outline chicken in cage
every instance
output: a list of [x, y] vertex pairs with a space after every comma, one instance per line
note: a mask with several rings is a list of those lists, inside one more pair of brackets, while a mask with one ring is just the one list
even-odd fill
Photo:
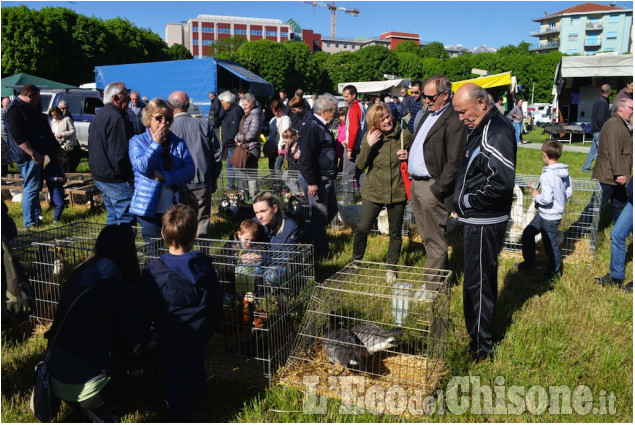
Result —
[[344, 375], [360, 375], [368, 379], [372, 385], [378, 385], [386, 389], [396, 384], [411, 392], [418, 390], [428, 391], [436, 386], [445, 368], [445, 355], [447, 347], [449, 308], [449, 286], [450, 271], [357, 261], [348, 265], [323, 283], [315, 287], [287, 364], [280, 372], [281, 382], [300, 386], [306, 376], [319, 376], [318, 390], [329, 396], [328, 377]]

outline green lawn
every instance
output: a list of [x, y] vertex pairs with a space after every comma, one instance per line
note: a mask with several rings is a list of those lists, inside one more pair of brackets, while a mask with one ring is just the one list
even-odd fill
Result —
[[[439, 388], [444, 398], [436, 397], [429, 406], [441, 406], [444, 411], [411, 420], [432, 422], [633, 422], [633, 295], [596, 284], [592, 278], [608, 272], [611, 222], [605, 213], [600, 228], [595, 262], [591, 264], [565, 264], [563, 278], [552, 285], [538, 283], [516, 271], [513, 264], [517, 259], [501, 256], [499, 264], [499, 294], [494, 326], [498, 339], [495, 358], [491, 361], [474, 364], [468, 362], [465, 353], [468, 342], [463, 319], [462, 300], [462, 256], [459, 251], [450, 255], [450, 267], [458, 276], [451, 290], [451, 304], [447, 359], [448, 371]], [[211, 381], [201, 421], [208, 422], [397, 422], [405, 419], [390, 414], [389, 404], [383, 405], [383, 414], [346, 414], [340, 411], [340, 402], [336, 400], [320, 403], [319, 413], [305, 412], [308, 393], [280, 386], [265, 387], [247, 382]], [[28, 399], [34, 365], [43, 355], [45, 345], [41, 333], [27, 325], [2, 331], [2, 422], [35, 422], [28, 409]], [[153, 394], [145, 394], [121, 407], [126, 422], [161, 422], [163, 407], [159, 388]], [[322, 281], [349, 261], [352, 249], [352, 239], [348, 233], [335, 234], [329, 231], [329, 239], [335, 251], [331, 259], [316, 265], [316, 280]], [[539, 150], [519, 148], [518, 174], [540, 174], [542, 167]], [[425, 254], [420, 243], [405, 241], [400, 263], [416, 266], [425, 265]], [[388, 242], [385, 236], [371, 235], [366, 260], [384, 261]], [[66, 219], [105, 222], [105, 212], [101, 209], [94, 210], [65, 210]], [[569, 164], [572, 176], [581, 177], [580, 168], [587, 154], [565, 152], [561, 161]], [[471, 397], [487, 396], [488, 389], [494, 393], [494, 410], [479, 410], [480, 403], [473, 403]], [[84, 421], [83, 416], [65, 406], [57, 419], [62, 422]], [[9, 203], [11, 216], [21, 225], [21, 205]], [[471, 390], [478, 381], [482, 392], [464, 392], [466, 377], [472, 377]], [[214, 223], [219, 235], [226, 236], [228, 232], [226, 223]], [[52, 209], [44, 212], [44, 223], [52, 223]], [[627, 279], [632, 280], [633, 262], [627, 262]], [[557, 391], [570, 392], [572, 397], [557, 398]], [[632, 259], [632, 238], [628, 243], [628, 256]]]

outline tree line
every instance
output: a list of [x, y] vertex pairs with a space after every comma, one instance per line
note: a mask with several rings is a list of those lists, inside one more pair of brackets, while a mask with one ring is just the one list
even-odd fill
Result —
[[[535, 102], [550, 102], [555, 69], [562, 56], [560, 52], [537, 54], [529, 51], [529, 44], [524, 42], [516, 46], [508, 45], [493, 53], [466, 54], [452, 59], [439, 41], [420, 47], [410, 40], [399, 44], [395, 51], [380, 45], [369, 46], [353, 52], [341, 52], [333, 54], [322, 52], [313, 53], [305, 43], [293, 41], [279, 43], [268, 40], [247, 41], [240, 36], [216, 41], [205, 54], [234, 61], [273, 84], [275, 89], [285, 88], [291, 91], [302, 87], [306, 93], [337, 92], [337, 84], [342, 82], [383, 80], [385, 74], [414, 79], [423, 79], [438, 73], [444, 74], [453, 82], [477, 77], [470, 72], [474, 68], [484, 69], [493, 74], [511, 71], [523, 88], [523, 97], [530, 99], [533, 84]], [[38, 11], [20, 7], [2, 7], [2, 76], [25, 72], [62, 82], [76, 85], [94, 80], [94, 66], [193, 58], [184, 46], [176, 44], [169, 48], [160, 36], [147, 29], [138, 28], [126, 19], [118, 18], [108, 20], [80, 15], [69, 9], [58, 7], [47, 7]]]

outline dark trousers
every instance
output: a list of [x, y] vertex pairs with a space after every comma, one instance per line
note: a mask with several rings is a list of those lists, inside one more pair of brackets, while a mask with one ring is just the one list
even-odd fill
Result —
[[561, 257], [558, 242], [558, 227], [561, 220], [547, 220], [543, 218], [538, 213], [523, 232], [521, 241], [522, 243], [522, 251], [525, 264], [530, 269], [535, 266], [535, 252], [536, 248], [535, 237], [539, 232], [541, 234], [544, 248], [549, 261], [548, 267], [545, 274], [549, 278], [560, 274], [561, 270]]
[[78, 145], [73, 147], [72, 151], [67, 152], [67, 161], [64, 168], [66, 172], [75, 172], [81, 160], [82, 154], [81, 147]]
[[464, 288], [463, 292], [464, 312], [467, 330], [471, 339], [469, 351], [473, 358], [483, 359], [493, 354], [493, 320], [497, 294], [497, 282], [498, 256], [503, 245], [507, 225], [507, 221], [502, 223], [487, 225], [477, 225], [464, 223]]
[[204, 358], [179, 358], [165, 359], [164, 355], [164, 380], [166, 411], [166, 421], [176, 423], [197, 422], [198, 417], [204, 396], [205, 392], [205, 386], [206, 374], [204, 366]]
[[48, 188], [52, 201], [55, 206], [54, 217], [54, 221], [56, 222], [60, 220], [63, 211], [65, 206], [64, 197], [64, 188], [57, 186], [48, 186]]
[[624, 186], [618, 184], [612, 185], [600, 183], [602, 194], [600, 211], [603, 211], [607, 206], [610, 200], [612, 205], [612, 219], [615, 224], [621, 212], [628, 201], [626, 191]]
[[[362, 206], [358, 223], [354, 234], [353, 249], [353, 260], [362, 260], [364, 256], [367, 245], [367, 241], [368, 235], [373, 224], [376, 220], [384, 205], [384, 204], [364, 200]], [[406, 205], [406, 201], [398, 203], [385, 204], [387, 209], [389, 225], [389, 244], [387, 256], [387, 263], [392, 264], [397, 264], [402, 246], [402, 228], [404, 212]]]
[[144, 243], [147, 245], [148, 252], [151, 252], [162, 245], [161, 235], [162, 223], [162, 214], [156, 214], [155, 217], [141, 216], [136, 216], [137, 222], [141, 228], [141, 232]]
[[198, 218], [197, 238], [208, 238], [210, 217], [211, 213], [211, 186], [209, 184], [202, 188], [189, 187], [190, 191], [196, 196], [198, 203], [197, 220]]
[[315, 197], [308, 196], [308, 184], [300, 173], [299, 178], [299, 182], [308, 200], [310, 209], [310, 222], [307, 228], [307, 231], [313, 242], [315, 251], [315, 258], [327, 257], [329, 250], [326, 234], [326, 229], [328, 225], [337, 213], [338, 207], [334, 183], [333, 180], [323, 176], [321, 181], [318, 185], [318, 191]]

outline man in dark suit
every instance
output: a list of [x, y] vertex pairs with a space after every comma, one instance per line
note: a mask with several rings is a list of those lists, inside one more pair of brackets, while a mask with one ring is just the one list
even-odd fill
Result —
[[415, 130], [415, 138], [408, 156], [408, 170], [412, 178], [411, 197], [416, 224], [427, 254], [426, 268], [445, 269], [447, 261], [447, 243], [444, 233], [449, 212], [452, 211], [452, 197], [458, 170], [467, 139], [467, 129], [460, 120], [451, 103], [451, 83], [444, 75], [438, 74], [425, 81], [422, 96], [429, 107]]

